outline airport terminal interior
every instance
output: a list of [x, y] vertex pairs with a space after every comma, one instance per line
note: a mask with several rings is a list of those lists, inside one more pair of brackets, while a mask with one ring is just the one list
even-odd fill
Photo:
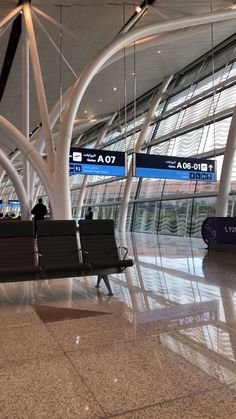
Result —
[[[235, 32], [236, 4], [234, 0], [146, 0], [137, 2], [123, 0], [1, 0], [0, 5], [0, 368], [0, 419], [71, 419], [75, 418], [160, 419], [189, 419], [193, 418], [236, 419], [236, 195], [236, 36]], [[107, 247], [104, 228], [104, 240], [96, 250], [98, 259], [91, 261], [83, 244], [82, 229], [95, 226], [98, 220], [108, 221], [114, 230], [118, 261], [112, 268], [106, 255]], [[40, 197], [46, 206], [47, 214], [41, 224], [46, 239], [51, 227], [56, 239], [45, 257], [41, 249], [40, 222], [35, 233], [31, 212]], [[68, 222], [75, 235], [66, 241], [55, 227]], [[34, 269], [19, 259], [26, 250], [26, 243], [31, 243]], [[68, 251], [75, 238], [78, 265], [69, 266]], [[58, 250], [57, 269], [46, 270], [47, 258]], [[123, 259], [122, 247], [128, 248], [126, 266]], [[24, 226], [28, 226], [30, 236], [25, 242]], [[98, 275], [104, 275], [100, 287], [96, 287]], [[105, 280], [108, 276], [111, 289], [107, 289]], [[14, 243], [14, 253], [8, 243]]]

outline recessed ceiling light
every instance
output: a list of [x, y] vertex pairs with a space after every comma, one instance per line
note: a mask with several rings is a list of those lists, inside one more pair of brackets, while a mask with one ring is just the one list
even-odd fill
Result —
[[163, 51], [160, 50], [158, 50], [157, 53], [159, 54]]
[[99, 102], [103, 102], [102, 101], [101, 97], [100, 99], [98, 99]]
[[117, 91], [117, 87], [113, 87], [113, 91]]
[[87, 114], [89, 112], [86, 110], [84, 110], [84, 113]]
[[132, 74], [133, 77], [135, 74], [135, 72], [130, 73]]
[[142, 12], [140, 11], [142, 10], [140, 6], [135, 6], [135, 11], [138, 13]]

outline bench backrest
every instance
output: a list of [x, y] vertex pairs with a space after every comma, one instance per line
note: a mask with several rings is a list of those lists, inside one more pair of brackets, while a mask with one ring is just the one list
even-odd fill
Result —
[[3, 270], [8, 269], [9, 273], [18, 273], [18, 271], [28, 271], [35, 266], [35, 250], [34, 246], [33, 223], [32, 221], [7, 221], [3, 220], [5, 221], [0, 222], [0, 271]]
[[100, 265], [103, 260], [106, 265], [110, 263], [112, 264], [120, 260], [116, 242], [115, 237], [114, 221], [109, 219], [110, 220], [79, 220], [79, 230], [81, 247], [83, 252], [83, 260], [93, 264], [99, 263]]
[[[120, 259], [115, 238], [115, 228], [113, 220], [79, 220], [79, 226], [80, 242], [84, 261], [90, 263], [94, 266], [95, 272], [97, 267], [102, 269], [97, 272], [99, 273], [103, 272], [104, 273], [121, 272], [121, 268], [119, 264]], [[113, 269], [109, 269], [110, 266]]]
[[80, 263], [79, 262], [78, 245], [77, 241], [76, 232], [76, 224], [74, 220], [46, 220], [42, 221], [37, 221], [37, 228], [38, 250], [41, 256], [40, 255], [41, 264], [46, 267], [54, 267], [60, 269], [60, 266], [64, 265], [73, 266]]

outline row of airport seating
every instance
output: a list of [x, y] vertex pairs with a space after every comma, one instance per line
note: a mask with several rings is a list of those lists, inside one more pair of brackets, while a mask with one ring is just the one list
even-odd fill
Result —
[[[106, 282], [107, 275], [114, 273], [121, 273], [126, 268], [133, 265], [133, 261], [126, 258], [127, 252], [127, 248], [123, 257], [121, 257], [120, 250], [117, 246], [115, 238], [114, 224], [114, 220], [83, 220], [79, 221], [79, 233], [80, 247], [79, 249], [77, 238], [76, 224], [74, 220], [45, 220], [37, 222], [37, 240], [34, 239], [34, 226], [32, 221], [22, 221], [17, 223], [7, 222], [1, 223], [0, 230], [0, 282], [11, 282], [24, 281], [36, 279], [45, 279], [97, 275]], [[108, 290], [111, 291], [110, 288], [108, 281]]]

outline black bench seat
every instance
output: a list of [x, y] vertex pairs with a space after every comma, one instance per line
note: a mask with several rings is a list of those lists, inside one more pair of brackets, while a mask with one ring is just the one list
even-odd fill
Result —
[[39, 257], [40, 264], [42, 268], [43, 277], [48, 279], [53, 278], [88, 275], [91, 269], [91, 265], [87, 262], [81, 262], [80, 260], [76, 232], [76, 222], [73, 220], [45, 220], [37, 222], [37, 237]]
[[26, 281], [40, 278], [41, 268], [37, 262], [37, 256], [35, 249], [33, 229], [33, 225], [32, 221], [0, 221], [0, 282], [9, 282]]
[[109, 282], [108, 275], [114, 273], [121, 273], [128, 267], [133, 266], [133, 260], [125, 258], [127, 254], [127, 250], [125, 247], [125, 257], [122, 258], [119, 253], [120, 248], [117, 245], [115, 238], [115, 229], [114, 222], [111, 218], [106, 220], [79, 220], [79, 228], [80, 242], [82, 251], [83, 261], [91, 264], [91, 275], [98, 275], [97, 287], [99, 287], [101, 279], [103, 279], [108, 289], [110, 295], [112, 295], [111, 287]]

